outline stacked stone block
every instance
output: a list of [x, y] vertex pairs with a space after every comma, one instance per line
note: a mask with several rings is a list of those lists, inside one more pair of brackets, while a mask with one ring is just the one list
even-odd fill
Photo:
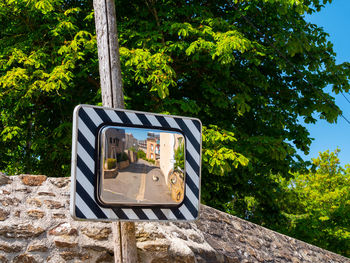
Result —
[[[42, 175], [35, 176], [31, 175], [7, 176], [0, 174], [0, 262], [30, 263], [45, 262], [51, 263], [70, 262], [114, 262], [113, 255], [112, 230], [110, 223], [98, 222], [74, 221], [69, 214], [70, 178], [48, 178]], [[350, 260], [341, 256], [283, 235], [208, 207], [202, 205], [200, 211], [200, 219], [194, 222], [180, 223], [167, 222], [163, 223], [153, 222], [136, 223], [136, 234], [139, 263], [194, 263], [211, 262], [215, 263], [266, 262], [305, 262], [314, 263], [323, 262], [336, 263], [350, 263]]]
[[70, 178], [48, 178], [42, 175], [36, 176], [26, 175], [8, 177], [4, 176], [0, 176], [0, 262], [71, 262], [113, 262], [113, 248], [111, 230], [110, 223], [94, 222], [80, 222], [70, 219], [69, 209]]

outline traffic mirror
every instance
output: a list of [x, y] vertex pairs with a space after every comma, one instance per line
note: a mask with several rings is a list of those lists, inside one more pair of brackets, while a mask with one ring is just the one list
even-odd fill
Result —
[[192, 118], [108, 108], [86, 105], [80, 105], [75, 108], [73, 116], [71, 191], [71, 214], [75, 219], [84, 220], [105, 220], [144, 221], [193, 220], [198, 217], [200, 197], [201, 134], [201, 122], [197, 119]]

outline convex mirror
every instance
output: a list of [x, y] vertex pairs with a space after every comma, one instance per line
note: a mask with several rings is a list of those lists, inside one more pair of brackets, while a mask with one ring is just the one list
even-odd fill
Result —
[[122, 221], [185, 221], [197, 219], [199, 214], [200, 198], [201, 152], [201, 138], [202, 126], [200, 120], [195, 118], [121, 109], [115, 109], [90, 105], [77, 105], [73, 114], [70, 211], [73, 218], [79, 220]]
[[185, 141], [184, 137], [180, 132], [155, 129], [113, 126], [105, 125], [99, 131], [99, 160], [97, 197], [101, 205], [109, 207], [114, 206], [177, 206], [183, 201], [185, 188], [185, 156], [184, 145]]

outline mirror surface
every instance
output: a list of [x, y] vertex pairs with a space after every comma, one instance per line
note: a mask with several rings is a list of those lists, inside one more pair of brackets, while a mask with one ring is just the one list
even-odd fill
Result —
[[100, 131], [99, 137], [100, 153], [100, 169], [98, 190], [98, 197], [101, 202], [106, 205], [126, 205], [130, 206], [155, 205], [178, 205], [184, 200], [185, 176], [185, 158], [184, 137], [180, 132], [139, 128], [108, 126], [104, 126]]

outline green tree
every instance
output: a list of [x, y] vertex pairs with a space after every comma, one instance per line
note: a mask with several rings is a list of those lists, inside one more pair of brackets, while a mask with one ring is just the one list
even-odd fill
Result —
[[[310, 124], [320, 117], [335, 123], [340, 112], [331, 96], [323, 90], [329, 83], [336, 92], [348, 90], [349, 64], [336, 65], [333, 49], [323, 29], [305, 21], [304, 14], [319, 11], [327, 1], [311, 0], [254, 0], [240, 1], [218, 0], [192, 1], [139, 0], [131, 1], [117, 0], [119, 39], [126, 106], [131, 109], [192, 116], [200, 118], [204, 126], [202, 181], [202, 201], [207, 204], [275, 229], [281, 228], [287, 219], [281, 212], [280, 200], [283, 196], [283, 190], [270, 174], [278, 174], [284, 178], [292, 177], [291, 171], [302, 169], [306, 165], [296, 153], [296, 148], [308, 153], [311, 142], [310, 134], [300, 122], [300, 118]], [[99, 91], [97, 57], [92, 8], [92, 1], [42, 0], [38, 1], [20, 0], [5, 0], [0, 3], [0, 100], [1, 117], [0, 169], [11, 173], [32, 172], [50, 175], [69, 175], [71, 120], [72, 110], [77, 103], [97, 104], [101, 101]]]
[[44, 0], [40, 1], [18, 0], [6, 0], [0, 2], [0, 109], [1, 113], [0, 122], [0, 169], [10, 174], [27, 173], [42, 173], [51, 176], [64, 176], [69, 174], [71, 134], [71, 120], [73, 105], [86, 102], [95, 103], [100, 100], [98, 80], [98, 67], [96, 55], [96, 38], [94, 34], [92, 8], [91, 1], [80, 1]]
[[307, 173], [297, 173], [294, 179], [281, 182], [288, 194], [288, 198], [283, 202], [285, 206], [285, 212], [289, 220], [289, 229], [286, 230], [287, 233], [300, 239], [335, 252], [340, 253], [346, 256], [350, 256], [350, 166], [341, 167], [340, 162], [338, 157], [339, 149], [332, 152], [327, 151], [319, 154], [319, 158], [313, 159], [314, 170]]
[[180, 167], [183, 171], [185, 167], [185, 154], [184, 143], [181, 141], [180, 145], [175, 149], [174, 160], [175, 158], [175, 165], [174, 163], [175, 168]]
[[144, 151], [140, 150], [138, 150], [137, 153], [137, 158], [144, 159], [146, 159], [146, 153]]
[[[149, 1], [134, 1], [126, 7], [123, 1], [117, 1], [122, 63], [127, 107], [136, 109], [199, 117], [204, 125], [202, 184], [202, 200], [207, 204], [278, 230], [282, 228], [287, 219], [282, 213], [279, 201], [283, 196], [283, 191], [269, 174], [280, 174], [286, 178], [294, 176], [289, 172], [305, 169], [306, 165], [296, 153], [296, 148], [308, 153], [311, 140], [308, 130], [299, 122], [300, 118], [310, 124], [319, 117], [333, 123], [341, 113], [331, 96], [322, 90], [330, 83], [336, 92], [349, 89], [348, 81], [349, 71], [348, 63], [336, 65], [335, 55], [323, 29], [304, 21], [304, 14], [316, 12], [323, 6], [318, 1]], [[230, 131], [232, 139], [225, 138]]]

